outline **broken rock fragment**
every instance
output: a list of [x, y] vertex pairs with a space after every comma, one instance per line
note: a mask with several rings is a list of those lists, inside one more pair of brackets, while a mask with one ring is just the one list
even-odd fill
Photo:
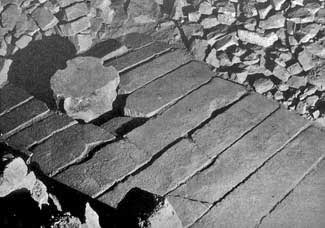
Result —
[[278, 37], [274, 32], [264, 36], [254, 32], [243, 30], [238, 30], [238, 35], [239, 39], [245, 42], [258, 45], [264, 47], [268, 47], [274, 44], [274, 42], [278, 40]]
[[280, 28], [284, 27], [286, 18], [281, 14], [283, 13], [279, 13], [272, 16], [271, 16], [265, 20], [260, 21], [259, 25], [262, 29], [267, 30], [271, 29]]
[[47, 9], [43, 7], [39, 7], [32, 13], [32, 17], [36, 22], [39, 27], [44, 31], [45, 31], [52, 28], [59, 22], [57, 18]]
[[64, 98], [64, 109], [68, 115], [75, 119], [81, 119], [88, 122], [107, 112], [112, 110], [112, 104], [115, 99], [117, 94], [116, 90], [120, 80], [117, 70], [113, 66], [105, 67], [103, 66], [99, 58], [89, 57], [78, 57], [67, 62], [67, 68], [62, 70], [57, 71], [51, 79], [51, 86], [54, 93], [58, 100]]
[[253, 85], [256, 91], [257, 92], [261, 94], [265, 93], [269, 91], [274, 87], [274, 83], [269, 79], [265, 78], [261, 78], [257, 79], [254, 83], [254, 85]]

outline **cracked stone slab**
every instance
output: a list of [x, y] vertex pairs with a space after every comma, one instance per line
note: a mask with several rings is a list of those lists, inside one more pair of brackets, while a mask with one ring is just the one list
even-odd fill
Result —
[[11, 111], [4, 114], [4, 115], [0, 116], [0, 133], [9, 136], [15, 132], [19, 131], [19, 130], [24, 128], [28, 125], [29, 125], [33, 122], [43, 118], [49, 111], [48, 107], [43, 102], [36, 100], [38, 99], [33, 98], [19, 106]]
[[110, 191], [99, 197], [98, 200], [114, 207], [121, 201], [125, 194], [133, 188], [137, 187], [156, 194], [163, 195], [177, 186], [179, 183], [193, 174], [210, 159], [192, 143], [188, 139], [184, 139], [169, 149], [149, 166], [138, 174], [130, 177], [124, 182], [119, 184]]
[[325, 222], [324, 218], [325, 210], [325, 194], [324, 190], [325, 186], [325, 160], [322, 160], [315, 169], [309, 174], [306, 177], [293, 191], [285, 200], [281, 202], [275, 210], [263, 220], [259, 227], [263, 228], [266, 227], [311, 227], [320, 228], [325, 227]]
[[0, 89], [0, 115], [1, 115], [5, 112], [10, 110], [15, 107], [16, 107], [25, 102], [31, 99], [32, 99], [32, 95], [28, 94], [25, 90], [19, 88], [10, 83], [9, 83]]
[[110, 187], [117, 181], [118, 181], [133, 171], [147, 159], [148, 155], [142, 151], [138, 149], [132, 144], [124, 140], [120, 140], [109, 144], [97, 151], [95, 153], [91, 158], [77, 165], [71, 167], [55, 176], [54, 179], [86, 194], [90, 196], [96, 196]]
[[272, 115], [249, 133], [243, 138], [237, 142], [218, 157], [214, 164], [191, 179], [187, 183], [176, 190], [174, 194], [212, 203], [223, 197], [226, 193], [243, 180], [266, 160], [275, 153], [294, 135], [307, 123], [307, 121], [284, 110], [279, 110]]
[[154, 57], [156, 55], [169, 49], [170, 49], [169, 45], [167, 43], [159, 42], [155, 42], [151, 44], [141, 48], [134, 51], [132, 51], [118, 58], [106, 61], [103, 66], [113, 66], [119, 71], [132, 67], [142, 62]]
[[260, 219], [265, 215], [295, 186], [296, 182], [305, 175], [307, 170], [324, 154], [325, 147], [325, 143], [323, 139], [325, 135], [324, 129], [311, 126], [301, 133], [281, 150], [278, 154], [271, 159], [261, 168], [250, 177], [247, 181], [243, 183], [199, 220], [193, 227], [213, 227], [217, 224], [222, 227], [231, 225], [233, 227], [254, 227], [258, 224]]
[[89, 153], [94, 147], [106, 142], [113, 140], [115, 137], [111, 134], [100, 128], [94, 125], [88, 124], [83, 125], [79, 124], [76, 124], [58, 133], [47, 139], [47, 140], [31, 149], [31, 151], [33, 154], [31, 161], [37, 163], [42, 171], [47, 175], [53, 175], [60, 170], [64, 168], [73, 164], [81, 161], [87, 157]]
[[178, 138], [183, 136], [191, 130], [210, 117], [213, 112], [233, 103], [247, 93], [244, 87], [238, 85], [219, 78], [214, 78], [211, 82], [203, 86], [199, 89], [186, 96], [165, 112], [156, 118], [148, 121], [143, 125], [130, 132], [127, 136], [129, 140], [139, 147], [153, 155]]
[[181, 221], [183, 226], [186, 227], [194, 222], [196, 218], [200, 217], [211, 205], [209, 203], [201, 202], [176, 196], [173, 196], [167, 195], [167, 198], [174, 208]]
[[193, 61], [185, 65], [148, 84], [142, 88], [136, 91], [127, 97], [124, 109], [124, 113], [126, 116], [139, 117], [145, 117], [149, 118], [157, 114], [167, 107], [171, 105], [194, 89], [207, 82], [215, 75], [206, 64], [199, 62]]
[[140, 88], [146, 84], [156, 79], [157, 78], [162, 76], [184, 64], [192, 59], [190, 55], [189, 55], [183, 50], [178, 50], [166, 53], [158, 57], [131, 70], [121, 74], [120, 77], [119, 94], [128, 94]]
[[9, 145], [17, 149], [25, 149], [29, 146], [40, 141], [45, 138], [53, 134], [61, 129], [71, 125], [72, 124], [76, 124], [77, 122], [65, 115], [52, 112], [48, 117], [44, 119], [39, 121], [17, 133], [13, 135], [6, 140]]

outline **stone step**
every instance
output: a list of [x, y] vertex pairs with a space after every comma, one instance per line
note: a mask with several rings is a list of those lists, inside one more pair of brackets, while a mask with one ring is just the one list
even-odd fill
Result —
[[[163, 195], [176, 188], [181, 183], [199, 170], [206, 166], [210, 162], [211, 158], [204, 151], [200, 150], [197, 146], [186, 139], [183, 139], [165, 152], [147, 168], [134, 176], [130, 176], [127, 180], [120, 184], [110, 191], [98, 198], [101, 201], [110, 205], [115, 206], [130, 189], [134, 187], [139, 187], [158, 194]], [[226, 128], [233, 134], [226, 134], [222, 131], [215, 133], [215, 137], [216, 143], [224, 141], [228, 143], [220, 143], [220, 147], [214, 150], [221, 151], [240, 138], [242, 134], [248, 131], [258, 123], [277, 107], [274, 103], [267, 101], [264, 97], [257, 95], [250, 95], [239, 102], [235, 104], [226, 111], [220, 114], [194, 133], [199, 132], [206, 132], [205, 128], [222, 129]], [[249, 110], [249, 116], [252, 121], [246, 121]], [[236, 118], [229, 118], [229, 116], [236, 116]], [[264, 103], [266, 105], [260, 105]]]
[[225, 107], [236, 101], [246, 93], [245, 88], [235, 84], [219, 78], [214, 78], [211, 82], [198, 89], [176, 103], [176, 104], [156, 118], [151, 119], [141, 126], [130, 132], [126, 137], [139, 148], [143, 149], [152, 155], [155, 154], [177, 139], [185, 135], [190, 131], [209, 118], [214, 111]]
[[192, 59], [192, 57], [183, 50], [174, 50], [176, 51], [169, 52], [160, 56], [129, 71], [123, 72], [120, 76], [119, 94], [127, 94], [131, 93], [147, 84], [152, 81], [174, 70]]
[[48, 117], [35, 123], [19, 132], [11, 136], [6, 140], [9, 145], [14, 148], [19, 150], [26, 149], [35, 144], [41, 142], [50, 136], [59, 131], [72, 125], [78, 123], [64, 114], [60, 114], [53, 112], [50, 113]]
[[289, 143], [275, 156], [267, 162], [247, 180], [245, 181], [235, 189], [219, 203], [215, 206], [196, 223], [191, 227], [215, 227], [215, 223], [222, 227], [254, 227], [259, 223], [260, 219], [270, 211], [295, 185], [297, 181], [303, 177], [308, 169], [324, 155], [325, 145], [324, 139], [325, 135], [325, 130], [312, 126], [305, 130]]
[[90, 196], [95, 196], [106, 190], [108, 188], [112, 186], [115, 182], [120, 180], [137, 168], [147, 159], [147, 155], [145, 152], [138, 149], [132, 144], [124, 140], [120, 140], [109, 144], [97, 151], [90, 160], [84, 162], [78, 165], [71, 167], [55, 176], [54, 179], [58, 181], [82, 192]]
[[104, 61], [104, 66], [113, 66], [119, 71], [123, 71], [127, 69], [129, 69], [137, 65], [154, 57], [159, 54], [169, 50], [170, 48], [168, 44], [167, 43], [159, 42], [155, 42], [153, 43], [148, 45], [142, 48], [138, 49], [137, 49], [117, 58], [112, 59], [105, 62]]
[[325, 160], [322, 160], [315, 169], [309, 174], [306, 177], [293, 191], [288, 197], [277, 206], [275, 210], [264, 219], [259, 227], [263, 228], [268, 227], [306, 227], [321, 228], [325, 227], [325, 221], [324, 217], [325, 211], [325, 191], [324, 193], [325, 185]]
[[30, 149], [33, 154], [31, 161], [37, 163], [42, 171], [47, 175], [51, 176], [56, 174], [56, 173], [69, 166], [82, 161], [82, 160], [86, 159], [92, 149], [97, 146], [105, 142], [108, 142], [114, 139], [115, 137], [101, 128], [91, 124], [77, 124], [55, 134], [40, 144]]
[[3, 138], [6, 138], [32, 124], [37, 121], [46, 117], [50, 112], [47, 106], [42, 102], [34, 98], [33, 98], [26, 102], [25, 102], [14, 109], [6, 113], [0, 117], [0, 132]]
[[[280, 109], [269, 117], [258, 126], [250, 132], [247, 135], [221, 154], [220, 153], [224, 147], [223, 144], [229, 140], [224, 139], [218, 135], [228, 134], [232, 136], [234, 127], [228, 127], [224, 129], [229, 129], [229, 133], [223, 132], [220, 127], [212, 127], [217, 132], [214, 137], [210, 130], [210, 139], [198, 142], [200, 148], [211, 156], [218, 156], [216, 161], [208, 168], [197, 174], [169, 195], [179, 196], [199, 201], [208, 202], [212, 204], [226, 195], [229, 191], [246, 178], [267, 159], [272, 156], [293, 136], [303, 127], [307, 124], [307, 121], [297, 116], [293, 115], [286, 110]], [[256, 106], [267, 108], [268, 104], [266, 102], [262, 105], [255, 102]], [[178, 207], [175, 211], [187, 211], [187, 207]], [[195, 220], [190, 221], [183, 221], [184, 224], [189, 224]], [[248, 120], [248, 116], [242, 120]], [[209, 142], [213, 142], [212, 148]], [[233, 120], [233, 125], [237, 124]]]
[[17, 107], [27, 101], [31, 100], [32, 98], [33, 97], [24, 90], [17, 87], [10, 83], [9, 83], [0, 89], [0, 116], [9, 111]]
[[126, 116], [139, 117], [144, 117], [149, 118], [159, 113], [193, 90], [197, 88], [201, 85], [209, 81], [214, 75], [214, 74], [205, 63], [193, 61], [167, 74], [163, 77], [157, 79], [131, 94], [127, 97], [124, 109], [124, 113]]

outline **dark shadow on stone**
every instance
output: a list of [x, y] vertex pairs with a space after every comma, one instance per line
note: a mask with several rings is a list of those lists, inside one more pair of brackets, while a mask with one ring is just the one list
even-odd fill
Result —
[[81, 54], [80, 56], [90, 56], [94, 57], [101, 58], [113, 51], [121, 47], [121, 43], [118, 41], [114, 39], [108, 39], [108, 40], [98, 43], [91, 48], [87, 51]]
[[45, 37], [41, 40], [31, 42], [27, 47], [21, 50], [17, 51], [13, 57], [13, 62], [8, 73], [8, 77], [9, 81], [22, 88], [40, 100], [46, 103], [50, 109], [56, 109], [56, 106], [50, 84], [50, 78], [54, 75], [57, 70], [66, 68], [66, 61], [76, 56], [76, 50], [73, 44], [66, 38], [55, 35], [56, 36]]

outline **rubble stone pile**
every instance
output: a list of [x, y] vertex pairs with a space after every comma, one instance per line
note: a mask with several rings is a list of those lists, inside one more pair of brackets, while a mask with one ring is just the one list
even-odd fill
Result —
[[[186, 37], [186, 41], [190, 43], [191, 49], [197, 59], [204, 60], [217, 70], [227, 72], [226, 78], [248, 86], [263, 94], [280, 102], [290, 110], [295, 110], [300, 114], [310, 119], [316, 119], [325, 115], [323, 105], [325, 101], [325, 66], [324, 62], [325, 50], [324, 26], [325, 22], [325, 2], [321, 0], [220, 0], [189, 1], [183, 0], [178, 2], [177, 12], [174, 17], [182, 22], [182, 29]], [[176, 39], [178, 34], [175, 32]]]

